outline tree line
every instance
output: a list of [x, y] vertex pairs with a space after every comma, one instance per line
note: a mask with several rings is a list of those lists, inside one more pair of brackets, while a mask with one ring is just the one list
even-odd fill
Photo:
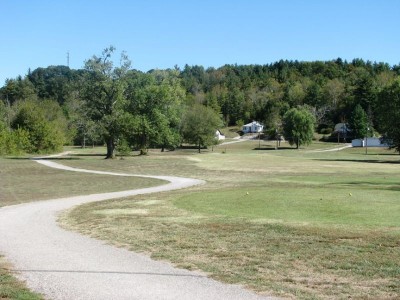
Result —
[[182, 69], [151, 70], [143, 72], [132, 69], [130, 61], [124, 52], [118, 57], [119, 65], [114, 64], [116, 52], [112, 46], [85, 61], [83, 69], [76, 70], [63, 66], [52, 66], [31, 71], [23, 78], [8, 79], [0, 92], [0, 154], [24, 152], [35, 153], [59, 151], [64, 144], [107, 144], [107, 157], [113, 157], [116, 151], [125, 152], [136, 149], [145, 154], [149, 147], [174, 148], [185, 142], [201, 147], [214, 143], [213, 135], [220, 126], [240, 125], [255, 120], [263, 122], [266, 135], [273, 136], [278, 132], [290, 135], [291, 141], [297, 145], [306, 143], [307, 139], [303, 128], [310, 128], [308, 123], [290, 131], [287, 126], [294, 120], [310, 119], [314, 129], [322, 133], [329, 134], [337, 122], [350, 123], [355, 137], [363, 137], [367, 134], [383, 134], [392, 140], [395, 148], [400, 151], [400, 67], [357, 59], [347, 62], [339, 58], [331, 61], [304, 62], [283, 60], [268, 65], [226, 65], [219, 68], [205, 68], [201, 66], [186, 66]]

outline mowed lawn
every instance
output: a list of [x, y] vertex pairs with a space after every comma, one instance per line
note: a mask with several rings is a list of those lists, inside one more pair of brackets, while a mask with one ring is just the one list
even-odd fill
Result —
[[[154, 179], [135, 177], [117, 177], [105, 175], [98, 175], [64, 171], [50, 168], [39, 164], [28, 158], [0, 158], [0, 207], [10, 205], [28, 202], [95, 193], [119, 191], [144, 187], [155, 186], [163, 183], [163, 181]], [[71, 157], [67, 158], [59, 158], [53, 160], [61, 163], [78, 158]]]
[[317, 143], [304, 149], [296, 150], [285, 145], [279, 150], [274, 150], [274, 143], [251, 141], [216, 147], [197, 155], [194, 150], [167, 152], [150, 151], [148, 156], [132, 156], [123, 160], [105, 161], [95, 155], [66, 161], [67, 165], [96, 169], [148, 174], [185, 176], [207, 180], [206, 185], [178, 191], [82, 205], [60, 218], [63, 226], [112, 242], [119, 246], [146, 253], [157, 259], [168, 260], [180, 267], [201, 271], [221, 281], [243, 285], [260, 293], [298, 299], [351, 298], [396, 299], [400, 297], [400, 157], [389, 150], [369, 148], [367, 156], [364, 149], [349, 149], [331, 152], [320, 152], [336, 145]]

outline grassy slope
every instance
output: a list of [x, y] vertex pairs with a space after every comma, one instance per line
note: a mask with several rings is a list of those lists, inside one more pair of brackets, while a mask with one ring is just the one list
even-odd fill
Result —
[[[243, 284], [257, 291], [298, 298], [400, 298], [400, 254], [399, 191], [400, 173], [398, 169], [399, 156], [380, 149], [370, 149], [367, 157], [362, 149], [350, 149], [339, 152], [311, 152], [333, 146], [318, 143], [299, 151], [288, 149], [275, 152], [273, 143], [262, 142], [260, 151], [253, 150], [259, 147], [259, 141], [217, 147], [214, 151], [195, 156], [192, 152], [152, 153], [148, 156], [127, 158], [123, 163], [106, 161], [101, 163], [93, 157], [78, 163], [89, 168], [122, 170], [141, 173], [189, 176], [208, 180], [207, 185], [186, 190], [148, 196], [140, 196], [133, 199], [110, 201], [85, 205], [74, 210], [64, 221], [69, 223], [69, 227], [138, 251], [149, 253], [155, 258], [170, 260], [181, 267], [203, 270], [219, 280]], [[72, 160], [67, 163], [75, 166], [78, 162]], [[74, 221], [88, 219], [79, 225]]]

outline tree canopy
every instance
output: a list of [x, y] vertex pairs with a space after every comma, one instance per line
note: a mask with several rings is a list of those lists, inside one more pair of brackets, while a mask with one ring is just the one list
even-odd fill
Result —
[[201, 147], [206, 146], [214, 145], [217, 141], [215, 137], [216, 131], [221, 125], [221, 121], [219, 117], [212, 108], [206, 107], [199, 104], [195, 104], [194, 106], [189, 108], [186, 112], [183, 117], [182, 126], [182, 135], [184, 140], [188, 143], [197, 145], [199, 154], [201, 150]]
[[297, 149], [302, 145], [309, 145], [312, 140], [314, 132], [315, 118], [307, 109], [303, 108], [293, 108], [286, 112], [283, 118], [283, 129], [285, 137], [291, 145], [295, 144]]

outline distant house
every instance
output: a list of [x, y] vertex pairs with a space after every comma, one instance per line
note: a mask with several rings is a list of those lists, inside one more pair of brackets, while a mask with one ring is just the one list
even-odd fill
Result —
[[259, 133], [263, 131], [263, 125], [256, 121], [254, 121], [248, 124], [244, 125], [243, 126], [242, 131], [245, 133]]
[[215, 134], [215, 138], [218, 140], [223, 140], [225, 139], [225, 135], [224, 135], [219, 131], [221, 130], [217, 130]]
[[369, 138], [360, 139], [356, 139], [352, 140], [352, 147], [389, 147], [390, 145], [389, 146], [390, 141], [381, 137], [382, 138], [372, 137], [367, 137]]

